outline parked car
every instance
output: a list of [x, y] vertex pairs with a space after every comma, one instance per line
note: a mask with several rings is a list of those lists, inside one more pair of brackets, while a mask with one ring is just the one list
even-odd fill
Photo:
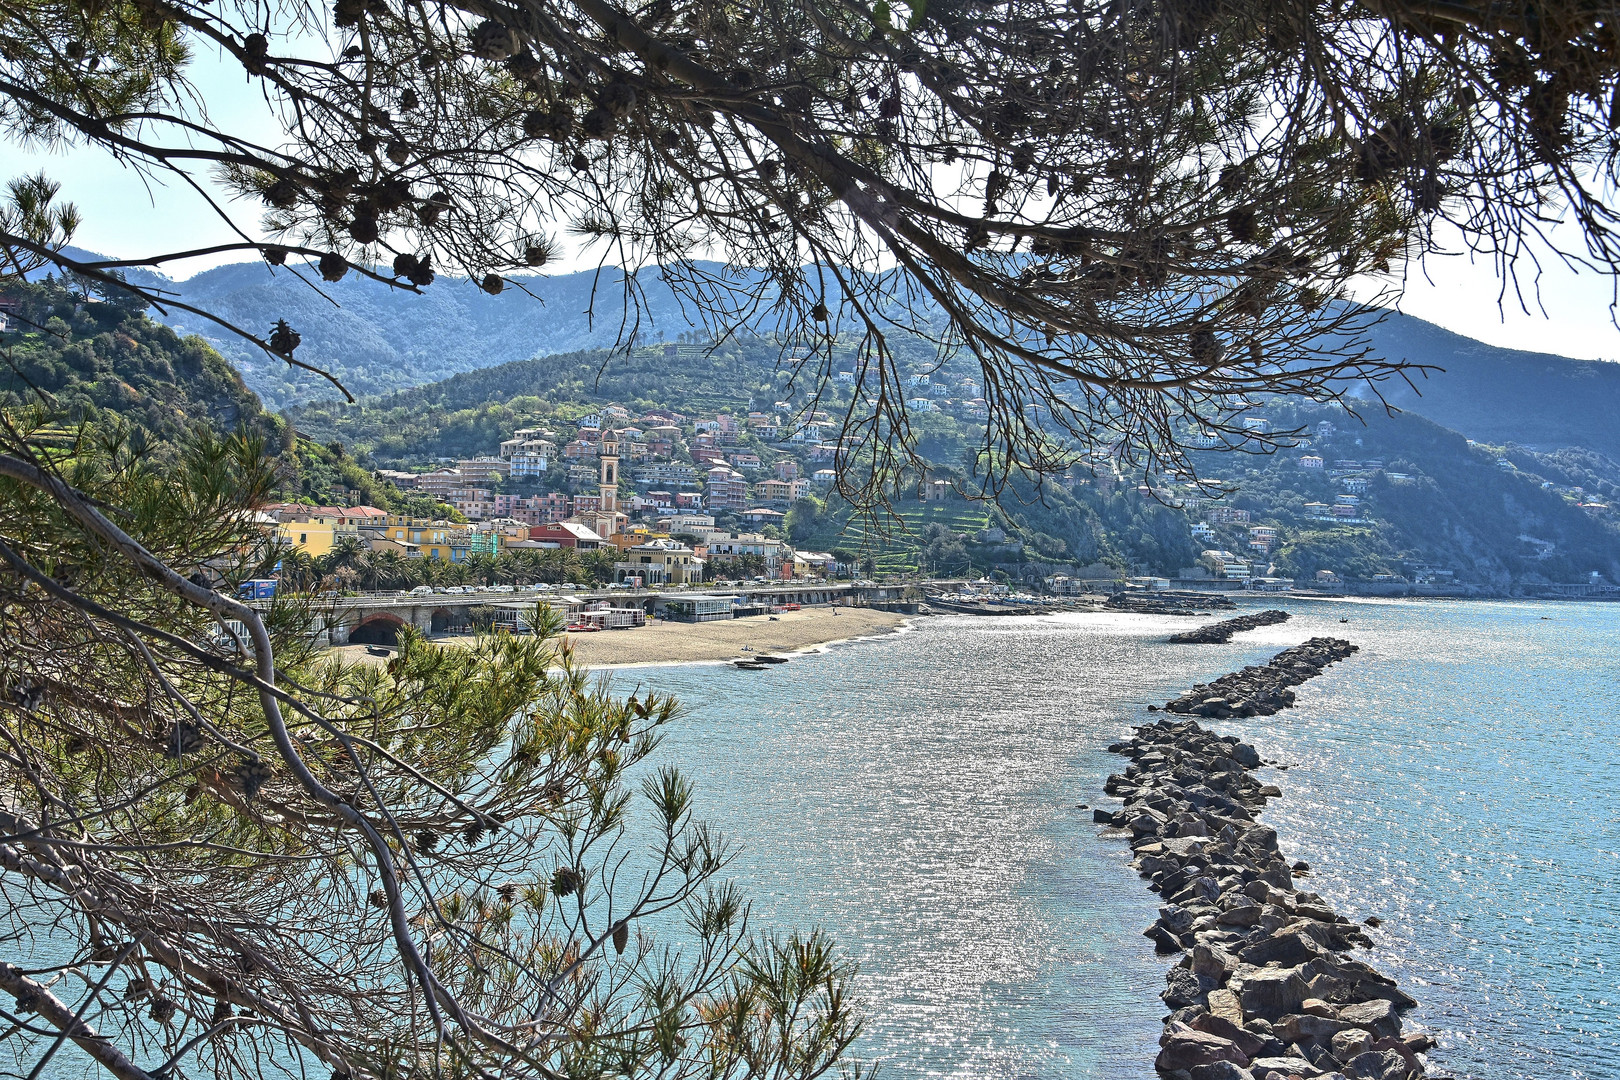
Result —
[[411, 596], [419, 596], [432, 595], [434, 590], [431, 586], [425, 585], [420, 585], [410, 590], [406, 595]]

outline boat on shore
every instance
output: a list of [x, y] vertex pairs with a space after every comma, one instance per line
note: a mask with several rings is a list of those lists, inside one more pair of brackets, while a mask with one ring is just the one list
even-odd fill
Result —
[[745, 658], [732, 661], [733, 665], [738, 668], [744, 670], [765, 670], [769, 665], [756, 659], [751, 659]]
[[769, 654], [758, 654], [752, 658], [757, 662], [767, 664], [784, 664], [790, 662], [788, 657]]

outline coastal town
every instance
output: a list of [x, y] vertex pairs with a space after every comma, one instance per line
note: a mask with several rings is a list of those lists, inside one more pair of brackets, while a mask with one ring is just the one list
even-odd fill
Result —
[[[690, 415], [671, 409], [597, 405], [518, 419], [470, 456], [392, 461], [370, 470], [375, 484], [431, 514], [405, 514], [366, 503], [365, 491], [341, 486], [266, 508], [266, 524], [285, 548], [316, 560], [358, 546], [396, 567], [423, 559], [450, 567], [482, 565], [477, 558], [571, 552], [572, 572], [531, 570], [532, 579], [651, 587], [731, 580], [926, 577], [930, 572], [989, 577], [1039, 592], [1060, 594], [1130, 587], [1476, 595], [1502, 587], [1473, 562], [1392, 548], [1386, 541], [1389, 508], [1423, 502], [1448, 462], [1394, 445], [1394, 455], [1340, 456], [1361, 447], [1362, 437], [1322, 418], [1274, 455], [1218, 455], [1221, 459], [1257, 459], [1215, 491], [1190, 477], [1134, 478], [1127, 463], [1096, 449], [1047, 479], [1048, 493], [1100, 505], [1119, 499], [1162, 522], [1173, 540], [1154, 556], [1083, 557], [1041, 523], [1019, 528], [957, 468], [937, 467], [916, 475], [888, 530], [869, 535], [852, 515], [836, 516], [841, 428], [835, 413], [781, 400], [768, 407]], [[1524, 514], [1521, 526], [1494, 542], [1527, 566], [1538, 596], [1604, 596], [1620, 590], [1599, 573], [1558, 581], [1562, 542], [1543, 534], [1538, 517]], [[1558, 483], [1470, 441], [1461, 451], [1502, 484], [1525, 483], [1596, 523], [1608, 520], [1610, 506], [1580, 484]], [[920, 373], [910, 376], [915, 403], [968, 430], [981, 403], [973, 380]], [[1273, 420], [1255, 415], [1242, 424], [1256, 439], [1271, 435]], [[422, 573], [421, 584], [460, 584]], [[933, 559], [918, 549], [933, 539]]]

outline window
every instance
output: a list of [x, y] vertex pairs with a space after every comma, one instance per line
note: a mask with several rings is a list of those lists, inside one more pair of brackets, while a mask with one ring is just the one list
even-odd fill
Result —
[[299, 533], [299, 544], [303, 545], [307, 543], [307, 533]]

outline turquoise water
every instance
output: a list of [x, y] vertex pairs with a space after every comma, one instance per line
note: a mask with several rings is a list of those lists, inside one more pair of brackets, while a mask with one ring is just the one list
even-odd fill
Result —
[[1320, 633], [1349, 637], [1363, 652], [1300, 689], [1298, 708], [1276, 717], [1222, 724], [1294, 768], [1268, 774], [1287, 794], [1266, 813], [1289, 853], [1314, 865], [1313, 887], [1347, 914], [1384, 918], [1371, 961], [1399, 978], [1423, 1004], [1413, 1019], [1439, 1036], [1438, 1071], [1478, 1078], [1620, 1076], [1620, 906], [1613, 893], [1620, 884], [1620, 660], [1614, 648], [1620, 605], [1293, 602], [1293, 621], [1242, 635], [1229, 646], [1169, 646], [1163, 639], [1187, 620], [1112, 614], [998, 619], [926, 618], [910, 632], [844, 645], [766, 672], [699, 666], [635, 669], [615, 676], [621, 689], [640, 681], [679, 695], [689, 708], [664, 749], [698, 784], [701, 812], [745, 846], [732, 871], [753, 897], [756, 926], [826, 926], [862, 964], [859, 988], [870, 1018], [858, 1050], [891, 1077], [1119, 1078], [1152, 1076], [1165, 964], [1139, 932], [1155, 917], [1155, 898], [1129, 868], [1123, 844], [1099, 838], [1088, 809], [1120, 762], [1102, 747], [1145, 716], [1143, 705]]

